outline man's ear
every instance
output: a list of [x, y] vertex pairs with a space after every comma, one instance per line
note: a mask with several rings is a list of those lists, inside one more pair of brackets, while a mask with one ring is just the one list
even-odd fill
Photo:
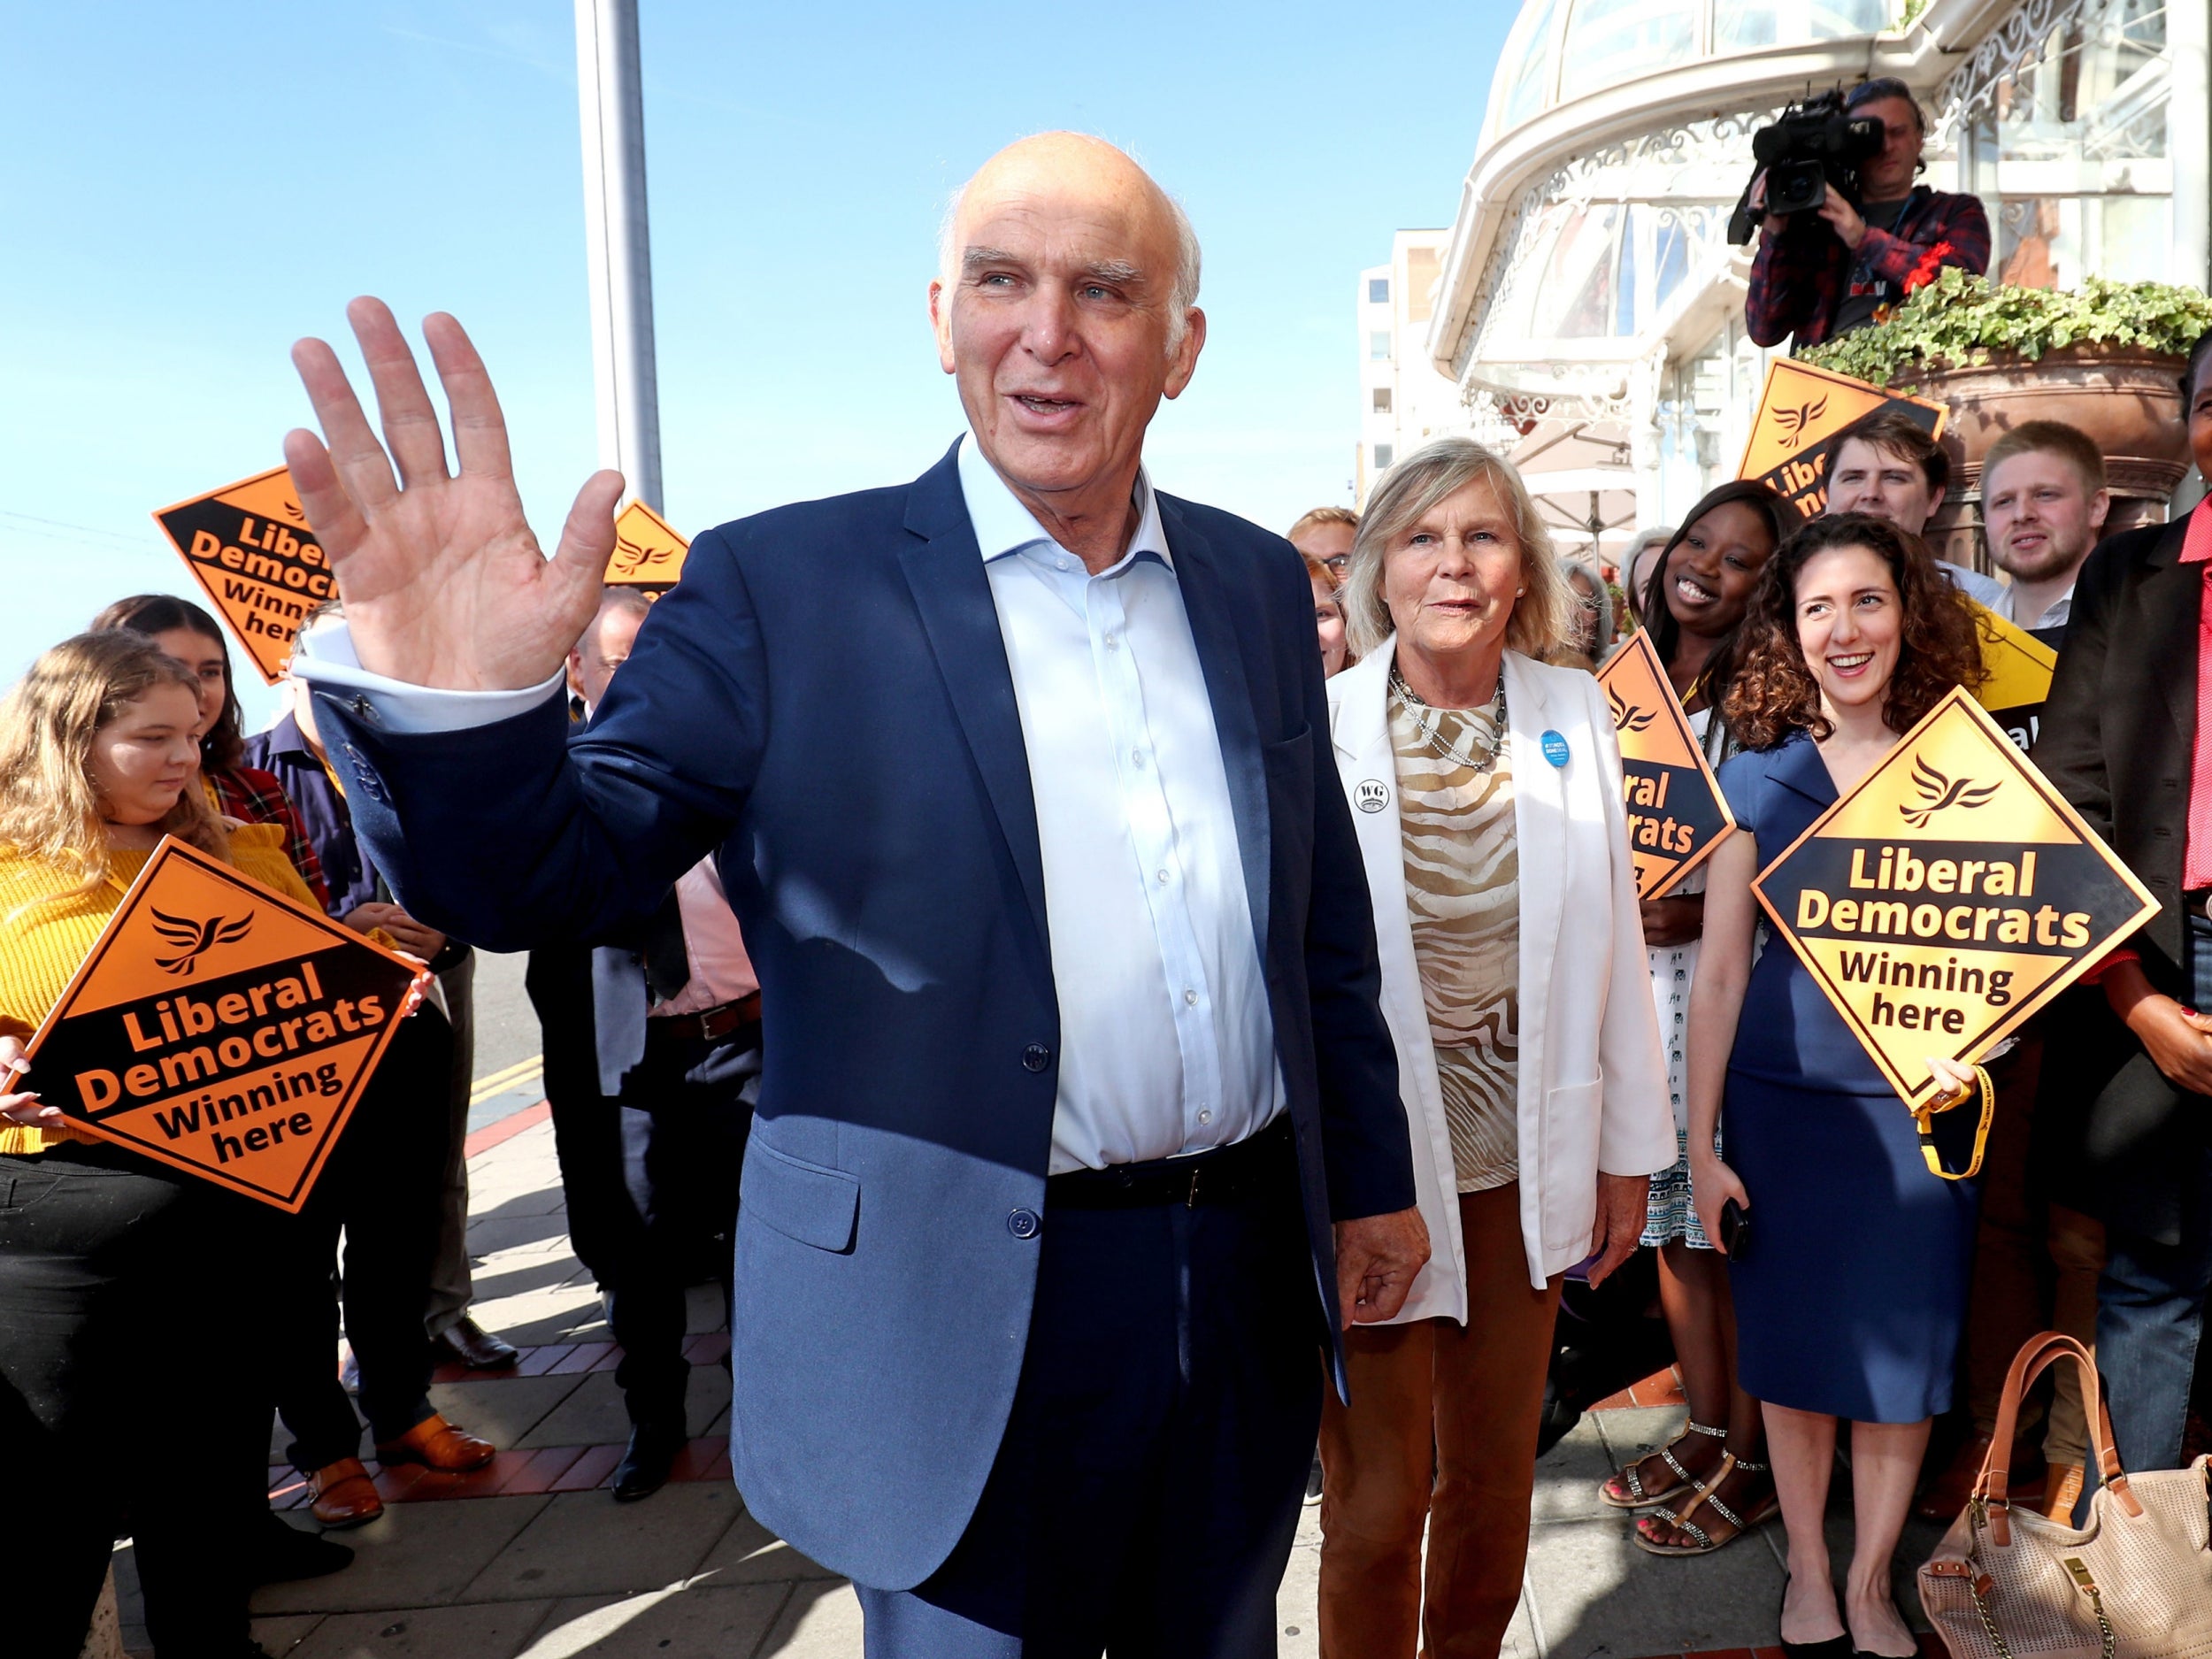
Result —
[[941, 277], [931, 281], [928, 289], [928, 310], [938, 348], [941, 367], [948, 374], [955, 373], [956, 368], [951, 336], [951, 299]]
[[1170, 399], [1177, 398], [1190, 382], [1205, 341], [1207, 329], [1206, 318], [1202, 310], [1193, 306], [1187, 313], [1187, 326], [1184, 335], [1171, 357], [1170, 369], [1164, 388], [1164, 395]]
[[2101, 536], [2109, 511], [2111, 495], [2108, 488], [2101, 488], [2093, 493], [2088, 504], [2088, 522], [2093, 537]]

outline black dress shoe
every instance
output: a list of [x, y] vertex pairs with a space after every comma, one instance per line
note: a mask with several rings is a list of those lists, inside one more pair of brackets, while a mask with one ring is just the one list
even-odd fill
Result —
[[250, 1581], [256, 1586], [299, 1580], [333, 1574], [349, 1566], [355, 1558], [354, 1549], [318, 1534], [295, 1529], [272, 1513], [265, 1514], [265, 1525], [255, 1529], [248, 1545], [247, 1569]]
[[472, 1318], [465, 1315], [442, 1333], [434, 1342], [442, 1356], [452, 1358], [474, 1370], [502, 1370], [515, 1366], [520, 1356], [518, 1348], [485, 1331]]
[[642, 1424], [634, 1426], [626, 1451], [615, 1471], [611, 1486], [617, 1502], [636, 1502], [659, 1490], [670, 1478], [673, 1462], [688, 1440], [683, 1424]]

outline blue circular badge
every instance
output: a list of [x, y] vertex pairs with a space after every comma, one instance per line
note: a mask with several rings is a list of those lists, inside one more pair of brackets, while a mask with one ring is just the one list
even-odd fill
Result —
[[1547, 729], [1540, 736], [1540, 746], [1545, 757], [1555, 768], [1564, 769], [1570, 759], [1570, 749], [1566, 740], [1556, 729]]

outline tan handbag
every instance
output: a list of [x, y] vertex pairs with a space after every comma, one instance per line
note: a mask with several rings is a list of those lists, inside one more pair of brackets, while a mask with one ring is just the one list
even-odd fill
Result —
[[[2078, 1340], [2047, 1332], [2022, 1347], [2006, 1379], [1992, 1446], [1970, 1502], [1917, 1576], [1924, 1609], [1954, 1659], [2212, 1659], [2212, 1459], [2200, 1457], [2190, 1469], [2127, 1475], [2119, 1464], [2093, 1360]], [[2062, 1361], [2074, 1363], [2081, 1374], [2084, 1405], [2101, 1480], [2083, 1531], [2009, 1505], [2007, 1495], [2008, 1465], [2022, 1396], [2045, 1369]]]

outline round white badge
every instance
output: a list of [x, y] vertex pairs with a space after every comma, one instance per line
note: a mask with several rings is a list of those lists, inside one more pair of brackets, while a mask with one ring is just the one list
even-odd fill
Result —
[[1356, 803], [1361, 810], [1372, 813], [1381, 810], [1389, 804], [1389, 792], [1380, 780], [1371, 779], [1359, 782], [1354, 792]]

